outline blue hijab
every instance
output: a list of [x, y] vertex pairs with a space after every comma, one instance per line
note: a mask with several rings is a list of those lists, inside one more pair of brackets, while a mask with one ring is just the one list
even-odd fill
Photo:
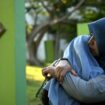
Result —
[[98, 20], [90, 23], [88, 24], [89, 30], [92, 35], [94, 35], [95, 39], [96, 37], [96, 42], [98, 47], [99, 53], [99, 57], [95, 59], [99, 60], [98, 61], [101, 67], [105, 70], [105, 18], [102, 18]]

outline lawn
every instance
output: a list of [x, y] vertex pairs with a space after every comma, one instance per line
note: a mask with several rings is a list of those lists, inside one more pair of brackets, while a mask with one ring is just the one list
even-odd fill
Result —
[[43, 80], [44, 80], [44, 79], [41, 73], [41, 68], [37, 67], [33, 67], [27, 66], [26, 68], [26, 72], [27, 86], [27, 91], [28, 101], [28, 105], [42, 105], [39, 96], [37, 99], [35, 96], [37, 91], [41, 85]]

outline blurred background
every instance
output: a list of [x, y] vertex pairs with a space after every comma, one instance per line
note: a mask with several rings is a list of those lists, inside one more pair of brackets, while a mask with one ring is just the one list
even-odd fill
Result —
[[[55, 60], [61, 57], [62, 57], [64, 51], [70, 41], [75, 37], [79, 35], [84, 35], [89, 34], [88, 30], [87, 23], [98, 19], [104, 17], [105, 17], [105, 1], [101, 0], [26, 0], [25, 3], [25, 10], [26, 30], [26, 36], [27, 56], [27, 70], [29, 73], [31, 69], [29, 68], [30, 66], [33, 70], [32, 76], [33, 74], [33, 78], [31, 77], [31, 83], [33, 79], [33, 83], [30, 86], [30, 79], [28, 79], [28, 87], [33, 87], [33, 90], [31, 90], [32, 94], [29, 91], [28, 95], [29, 93], [29, 105], [41, 105], [40, 101], [38, 99], [32, 100], [35, 98], [31, 96], [33, 95], [34, 96], [37, 90], [40, 87], [40, 84], [43, 79], [43, 77], [36, 71], [41, 71], [41, 69], [42, 68], [39, 68], [40, 70], [37, 70], [36, 67], [43, 67], [48, 65], [52, 63]], [[40, 83], [37, 84], [37, 78], [40, 82]], [[34, 66], [33, 68], [31, 67]], [[34, 87], [39, 87], [37, 88]]]
[[87, 23], [95, 20], [105, 16], [105, 8], [104, 6], [105, 2], [101, 0], [57, 0], [26, 0], [25, 5], [25, 9], [26, 29], [26, 33], [27, 57], [27, 63], [30, 65], [36, 65], [40, 66], [46, 63], [47, 63], [51, 62], [60, 57], [62, 57], [63, 52], [70, 41], [71, 39], [75, 37], [79, 34], [88, 34], [86, 30], [88, 29], [80, 29], [85, 31], [84, 32], [78, 33], [78, 25], [83, 23]]
[[72, 39], [79, 35], [88, 35], [89, 33], [87, 23], [94, 21], [100, 18], [105, 17], [105, 1], [103, 0], [23, 0], [13, 0], [5, 1], [7, 0], [2, 0], [0, 4], [0, 49], [2, 49], [0, 52], [0, 87], [0, 102], [4, 105], [42, 105], [40, 98], [40, 94], [36, 98], [36, 94], [41, 86], [42, 82], [43, 82], [44, 78], [41, 73], [42, 68], [47, 66], [49, 65], [55, 60], [62, 57], [65, 49], [69, 43]]

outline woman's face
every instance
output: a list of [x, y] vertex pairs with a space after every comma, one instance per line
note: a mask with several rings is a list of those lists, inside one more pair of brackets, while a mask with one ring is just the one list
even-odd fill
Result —
[[94, 56], [99, 56], [99, 51], [97, 45], [96, 40], [94, 36], [91, 36], [91, 37], [88, 42], [89, 47], [91, 52], [93, 55]]

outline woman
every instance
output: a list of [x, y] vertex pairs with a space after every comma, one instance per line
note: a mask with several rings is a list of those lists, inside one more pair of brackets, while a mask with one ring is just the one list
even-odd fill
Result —
[[[89, 103], [93, 103], [98, 102], [105, 101], [105, 77], [104, 73], [105, 67], [105, 30], [105, 18], [103, 18], [89, 24], [89, 30], [92, 35], [91, 37], [89, 36], [81, 36], [76, 38], [71, 42], [70, 43], [66, 50], [65, 50], [63, 58], [65, 58], [68, 60], [61, 60], [56, 67], [48, 67], [43, 69], [43, 75], [46, 77], [48, 73], [53, 77], [56, 79], [51, 79], [49, 83], [45, 86], [45, 89], [48, 90], [48, 95], [50, 104], [55, 105], [79, 105], [82, 103], [80, 102]], [[76, 76], [74, 76], [69, 73], [67, 73], [68, 71], [72, 72], [74, 75], [78, 75]], [[62, 83], [63, 78], [64, 76], [64, 80]], [[62, 100], [65, 99], [65, 101]], [[60, 80], [60, 85], [59, 83]], [[74, 72], [73, 70], [74, 68]]]

